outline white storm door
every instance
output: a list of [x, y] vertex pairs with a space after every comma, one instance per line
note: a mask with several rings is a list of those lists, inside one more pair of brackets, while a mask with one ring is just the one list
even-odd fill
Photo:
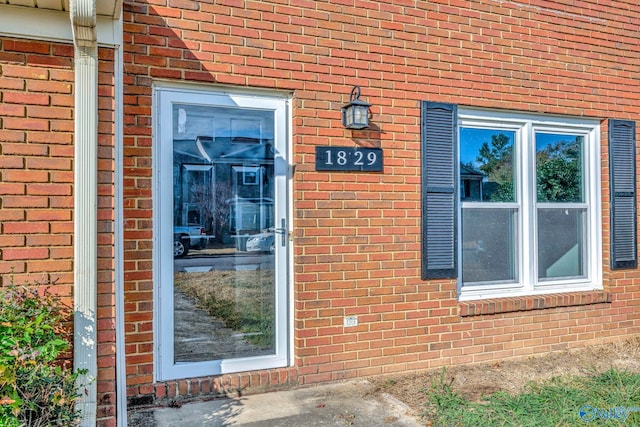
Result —
[[288, 218], [288, 98], [158, 87], [155, 91], [156, 118], [154, 199], [155, 239], [156, 332], [157, 378], [161, 380], [203, 376], [287, 366], [289, 351], [288, 261], [289, 257]]

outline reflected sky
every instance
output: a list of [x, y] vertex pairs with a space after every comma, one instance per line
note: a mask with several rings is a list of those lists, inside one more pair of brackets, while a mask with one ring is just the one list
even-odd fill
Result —
[[537, 151], [541, 151], [549, 146], [560, 142], [571, 143], [575, 142], [578, 136], [574, 135], [559, 134], [549, 133], [542, 133], [538, 132], [535, 134]]
[[515, 136], [515, 132], [513, 131], [490, 129], [468, 128], [460, 128], [460, 163], [472, 163], [476, 169], [482, 164], [477, 159], [479, 151], [485, 141], [490, 145], [492, 140], [492, 135], [496, 135], [503, 134], [508, 137], [512, 146], [514, 144]]

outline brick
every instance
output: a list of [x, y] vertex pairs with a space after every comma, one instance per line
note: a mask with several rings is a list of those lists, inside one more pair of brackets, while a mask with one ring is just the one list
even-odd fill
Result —
[[56, 80], [56, 72], [55, 68], [70, 68], [72, 65], [72, 59], [68, 57], [54, 56], [32, 55], [27, 55], [27, 63], [31, 65], [32, 64], [35, 66], [43, 66], [52, 69], [50, 72], [50, 77], [52, 80]]
[[2, 73], [3, 77], [16, 77], [22, 79], [29, 79], [30, 81], [41, 80], [47, 80], [49, 75], [48, 70], [40, 68], [32, 67], [28, 67], [12, 65], [6, 65], [6, 64], [2, 66]]
[[0, 182], [0, 196], [5, 195], [14, 195], [25, 194], [25, 185], [21, 183], [12, 183], [14, 184], [4, 183]]
[[0, 248], [4, 248], [20, 246], [25, 246], [25, 240], [24, 236], [16, 235], [0, 235]]
[[27, 106], [27, 116], [33, 118], [55, 119], [68, 120], [72, 118], [72, 111], [68, 108], [56, 107], [46, 106], [48, 107], [31, 106]]
[[72, 94], [72, 87], [71, 83], [65, 82], [40, 81], [36, 80], [28, 80], [26, 86], [28, 91], [33, 93], [36, 92], [48, 94]]
[[48, 252], [46, 248], [40, 248], [43, 256], [41, 261], [35, 261], [37, 258], [27, 253], [29, 262], [27, 264], [27, 269], [29, 273], [50, 272], [69, 272], [73, 270], [72, 265], [72, 261], [70, 260], [62, 261], [64, 260], [45, 260], [48, 256]]
[[46, 210], [33, 210], [27, 212], [27, 221], [67, 221], [71, 220], [71, 211], [67, 209], [61, 210], [48, 209]]
[[33, 183], [36, 182], [49, 182], [49, 173], [45, 171], [18, 170], [6, 170], [2, 175], [3, 180], [6, 182]]
[[14, 130], [38, 130], [42, 131], [49, 130], [49, 122], [45, 120], [20, 118], [20, 119], [9, 117], [3, 119], [3, 122], [5, 129]]
[[5, 40], [3, 48], [8, 51], [31, 53], [49, 54], [51, 49], [51, 45], [49, 43], [24, 40]]
[[7, 262], [0, 259], [0, 273], [4, 275], [0, 277], [0, 285], [5, 286], [17, 283], [12, 276], [15, 274], [20, 274], [25, 272], [25, 261], [15, 261]]
[[5, 130], [0, 129], [0, 141], [5, 142], [25, 142], [25, 132], [18, 130], [13, 131]]
[[27, 194], [36, 196], [40, 195], [57, 196], [71, 195], [71, 186], [64, 184], [32, 184], [27, 187]]
[[45, 259], [49, 257], [49, 253], [48, 249], [44, 248], [3, 248], [2, 251], [2, 260], [5, 261], [26, 260], [30, 260]]
[[23, 106], [28, 105], [37, 105], [46, 106], [50, 104], [50, 96], [47, 94], [34, 93], [22, 92], [3, 92], [3, 102], [10, 104], [19, 104]]
[[71, 171], [72, 160], [68, 158], [55, 158], [33, 157], [29, 157], [27, 161], [26, 167], [31, 170], [47, 170], [49, 171], [54, 170]]
[[17, 168], [23, 168], [24, 166], [24, 162], [22, 158], [21, 157], [13, 156], [6, 156], [0, 155], [0, 168], [4, 169]]
[[34, 246], [72, 246], [72, 237], [69, 235], [52, 235], [44, 234], [42, 235], [26, 235], [26, 245], [31, 247]]
[[15, 222], [5, 222], [2, 227], [3, 233], [8, 234], [24, 234], [41, 233], [45, 233], [49, 231], [49, 225], [46, 223], [37, 223]]
[[4, 116], [25, 117], [25, 107], [21, 105], [0, 104], [0, 116]]
[[13, 143], [6, 143], [2, 145], [3, 154], [7, 155], [12, 154], [18, 155], [35, 156], [46, 156], [49, 152], [47, 145], [37, 144]]

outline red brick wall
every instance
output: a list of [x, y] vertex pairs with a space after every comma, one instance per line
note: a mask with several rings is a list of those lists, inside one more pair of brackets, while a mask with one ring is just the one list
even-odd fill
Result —
[[[130, 397], [156, 394], [156, 398], [209, 394], [229, 385], [264, 387], [285, 382], [307, 383], [395, 372], [419, 370], [449, 364], [516, 357], [623, 339], [639, 332], [640, 311], [635, 310], [640, 292], [638, 270], [609, 272], [609, 218], [606, 120], [602, 126], [603, 240], [604, 292], [592, 296], [546, 297], [531, 300], [531, 306], [547, 308], [460, 316], [501, 306], [503, 300], [474, 306], [457, 303], [455, 282], [420, 280], [420, 100], [427, 100], [498, 109], [601, 118], [638, 119], [640, 88], [637, 78], [639, 6], [633, 1], [615, 1], [605, 4], [597, 0], [518, 2], [488, 0], [372, 1], [222, 1], [210, 2], [158, 0], [151, 2], [124, 2], [125, 60], [125, 261], [128, 384]], [[153, 384], [152, 171], [151, 85], [155, 78], [195, 82], [215, 88], [221, 85], [291, 91], [293, 98], [293, 186], [294, 238], [294, 368]], [[321, 173], [314, 170], [315, 145], [380, 146], [386, 151], [383, 174]], [[347, 102], [352, 85], [362, 86], [362, 98], [373, 105], [371, 129], [349, 132], [340, 124], [340, 106]], [[344, 316], [359, 315], [360, 325], [346, 330], [342, 326]]]
[[55, 284], [57, 292], [67, 296], [71, 296], [73, 277], [73, 103], [73, 47], [18, 40], [3, 39], [0, 52], [0, 64], [2, 75], [0, 82], [0, 140], [1, 144], [0, 165], [0, 199], [2, 203], [0, 211], [0, 248], [0, 270], [3, 285], [7, 285], [14, 278], [16, 284], [41, 282]]
[[[0, 39], [0, 276], [3, 287], [13, 283], [46, 287], [65, 298], [66, 304], [73, 305], [73, 249], [74, 117], [74, 85], [73, 46], [15, 39]], [[113, 264], [114, 178], [113, 51], [102, 49], [99, 73], [100, 87], [98, 201], [98, 363], [99, 417], [104, 419], [103, 425], [114, 425], [115, 406], [114, 385], [115, 360]]]

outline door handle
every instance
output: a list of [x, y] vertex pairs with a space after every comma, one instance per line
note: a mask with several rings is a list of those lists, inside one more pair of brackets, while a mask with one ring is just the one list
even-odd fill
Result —
[[281, 227], [279, 228], [274, 228], [274, 232], [281, 235], [281, 246], [286, 246], [287, 234], [286, 219], [282, 217], [281, 222]]

